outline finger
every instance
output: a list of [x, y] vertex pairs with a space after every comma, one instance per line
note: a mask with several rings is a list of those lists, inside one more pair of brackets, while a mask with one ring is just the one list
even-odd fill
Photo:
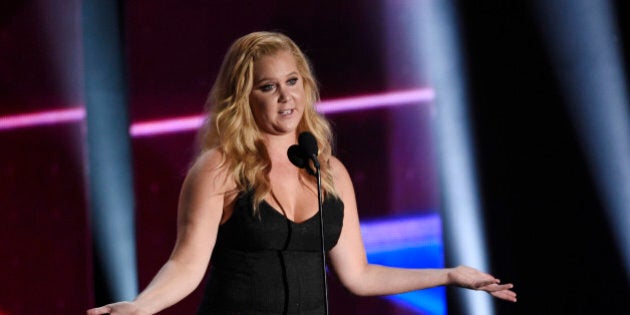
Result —
[[517, 302], [516, 293], [512, 291], [507, 290], [503, 290], [503, 291], [490, 292], [491, 295], [497, 298], [513, 302]]
[[482, 289], [489, 286], [496, 285], [499, 283], [499, 280], [494, 278], [492, 279], [477, 282], [474, 284], [474, 288], [477, 289]]
[[94, 308], [87, 311], [87, 315], [94, 315], [107, 314], [111, 312], [112, 311], [111, 307], [105, 306], [102, 307]]
[[510, 290], [514, 288], [513, 284], [503, 284], [501, 285], [494, 285], [490, 286], [489, 290], [493, 291], [497, 291]]
[[509, 290], [500, 290], [502, 291], [497, 291], [489, 292], [490, 294], [494, 293], [502, 295], [506, 295], [514, 297], [516, 297], [517, 294], [513, 291]]
[[495, 291], [508, 290], [513, 288], [513, 284], [510, 283], [506, 284], [499, 284], [496, 283], [492, 284], [484, 286], [477, 288], [477, 290], [482, 290], [490, 292]]

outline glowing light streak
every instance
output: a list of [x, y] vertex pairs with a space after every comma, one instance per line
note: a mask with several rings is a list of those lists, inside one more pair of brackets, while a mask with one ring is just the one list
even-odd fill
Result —
[[[323, 114], [334, 114], [343, 112], [400, 106], [431, 101], [434, 97], [434, 89], [426, 88], [392, 92], [352, 97], [324, 100], [317, 104], [317, 110]], [[82, 106], [68, 109], [25, 114], [20, 114], [0, 117], [0, 130], [6, 130], [76, 122], [85, 120], [85, 110]], [[198, 129], [206, 118], [202, 115], [180, 117], [160, 119], [133, 123], [130, 128], [130, 134], [134, 137], [141, 137], [167, 133], [184, 132]]]
[[29, 113], [0, 117], [0, 130], [8, 130], [20, 128], [25, 128], [37, 126], [41, 126], [82, 121], [85, 117], [85, 109], [82, 107], [75, 107], [67, 109]]
[[[421, 64], [426, 65], [430, 84], [439, 96], [434, 104], [438, 109], [435, 122], [435, 131], [437, 143], [437, 157], [439, 161], [440, 193], [444, 201], [441, 211], [445, 229], [444, 233], [447, 237], [446, 250], [451, 258], [450, 264], [457, 265], [464, 264], [488, 271], [488, 252], [485, 245], [485, 232], [481, 202], [478, 189], [472, 128], [469, 124], [468, 109], [468, 95], [466, 79], [466, 61], [461, 52], [466, 50], [461, 48], [461, 36], [459, 32], [459, 21], [456, 1], [421, 1], [413, 2], [418, 11], [414, 21], [421, 23], [414, 29], [421, 30], [413, 36], [420, 40], [419, 46], [425, 59]], [[460, 290], [455, 293], [464, 314], [479, 314], [490, 315], [494, 314], [494, 305], [489, 295], [467, 290]], [[412, 9], [405, 6], [403, 12]]]
[[390, 107], [410, 104], [420, 102], [426, 102], [434, 99], [434, 93], [433, 89], [427, 88], [404, 91], [390, 92], [381, 94], [344, 98], [336, 99], [325, 101], [321, 101], [317, 106], [318, 111], [324, 114], [330, 114], [349, 111], [362, 110], [366, 110], [376, 108]]
[[619, 31], [616, 26], [613, 1], [573, 1], [539, 1], [537, 8], [542, 26], [546, 30], [545, 35], [553, 60], [562, 67], [554, 67], [564, 93], [570, 107], [570, 112], [593, 173], [593, 178], [601, 198], [620, 253], [625, 265], [626, 279], [630, 280], [630, 113], [628, 105], [630, 98], [624, 66], [623, 49], [618, 41]]
[[155, 120], [143, 122], [133, 123], [130, 128], [130, 134], [134, 137], [152, 136], [157, 134], [172, 133], [194, 130], [198, 129], [202, 124], [205, 118], [203, 115], [194, 115], [196, 116], [191, 116], [168, 119]]

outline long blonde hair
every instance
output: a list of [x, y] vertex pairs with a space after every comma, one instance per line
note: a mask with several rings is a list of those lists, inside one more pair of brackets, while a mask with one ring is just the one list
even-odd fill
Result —
[[258, 205], [271, 190], [269, 175], [271, 163], [259, 129], [255, 121], [249, 101], [249, 96], [253, 86], [254, 62], [257, 58], [273, 54], [279, 51], [289, 51], [295, 59], [298, 70], [303, 79], [306, 102], [305, 110], [297, 129], [297, 133], [308, 131], [314, 135], [318, 142], [322, 188], [325, 194], [336, 195], [333, 183], [333, 178], [329, 163], [332, 153], [332, 132], [329, 122], [315, 110], [315, 105], [319, 100], [319, 90], [307, 58], [296, 44], [286, 35], [275, 32], [254, 32], [237, 39], [231, 46], [225, 56], [216, 80], [210, 92], [206, 105], [206, 110], [209, 114], [201, 130], [200, 136], [201, 152], [214, 148], [220, 151], [223, 157], [223, 164], [228, 170], [240, 191], [253, 191], [253, 211], [257, 214]]

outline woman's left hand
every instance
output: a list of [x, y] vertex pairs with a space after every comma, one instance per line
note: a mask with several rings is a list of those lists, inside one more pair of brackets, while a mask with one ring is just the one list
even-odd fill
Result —
[[513, 302], [517, 302], [516, 293], [512, 290], [513, 284], [509, 283], [505, 284], [501, 284], [499, 279], [496, 278], [491, 275], [467, 266], [460, 266], [451, 269], [448, 276], [450, 284], [470, 289], [484, 291], [497, 298]]

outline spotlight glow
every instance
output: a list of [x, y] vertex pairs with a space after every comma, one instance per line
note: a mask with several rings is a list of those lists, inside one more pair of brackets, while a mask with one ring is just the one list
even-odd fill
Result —
[[562, 65], [555, 69], [567, 100], [575, 125], [588, 159], [593, 177], [608, 216], [609, 223], [614, 233], [619, 251], [624, 261], [626, 272], [626, 279], [630, 281], [630, 113], [628, 106], [630, 98], [628, 93], [626, 75], [624, 71], [622, 47], [618, 39], [620, 35], [614, 20], [613, 4], [609, 1], [561, 0], [563, 1], [537, 1], [540, 20], [545, 30], [546, 40], [552, 55], [557, 64]]
[[[468, 109], [467, 79], [465, 60], [461, 52], [456, 1], [418, 1], [418, 19], [421, 24], [419, 36], [426, 60], [422, 63], [427, 65], [431, 84], [436, 91], [436, 114], [435, 131], [438, 148], [439, 169], [443, 201], [442, 212], [447, 242], [446, 249], [450, 265], [468, 265], [485, 271], [489, 270], [488, 265], [481, 200], [478, 198], [479, 194], [475, 164], [475, 153]], [[483, 294], [470, 290], [459, 290], [456, 294], [461, 303], [462, 312], [466, 314], [495, 314], [490, 295]]]
[[86, 172], [87, 198], [90, 214], [89, 226], [91, 230], [97, 258], [102, 267], [104, 280], [108, 293], [113, 300], [132, 300], [138, 293], [138, 279], [136, 254], [135, 209], [133, 175], [129, 134], [129, 121], [127, 115], [127, 101], [122, 32], [122, 3], [115, 1], [81, 0], [83, 46], [86, 122], [86, 152], [85, 159]]

